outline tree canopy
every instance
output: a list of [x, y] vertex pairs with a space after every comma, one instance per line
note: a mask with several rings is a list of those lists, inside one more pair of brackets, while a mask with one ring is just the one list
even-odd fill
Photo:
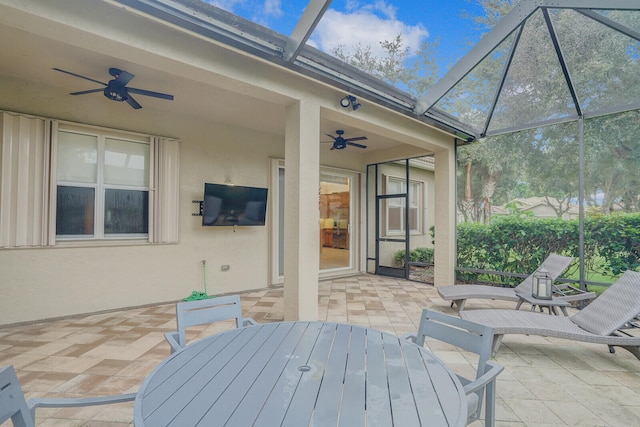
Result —
[[[544, 197], [559, 219], [578, 201], [579, 148], [575, 121], [486, 138], [458, 149], [458, 209], [467, 221], [491, 222], [492, 206], [505, 204], [516, 198]], [[634, 103], [640, 96], [640, 42], [623, 35], [576, 12], [560, 10], [550, 12], [566, 45], [564, 51], [575, 68], [569, 70], [581, 96], [581, 108], [608, 108], [617, 103]], [[546, 26], [542, 15], [535, 17], [525, 26], [502, 89], [491, 124], [492, 129], [506, 128], [568, 115], [573, 103], [549, 35], [539, 29]], [[640, 156], [640, 146], [635, 135], [640, 113], [633, 111], [628, 113], [605, 115], [585, 121], [584, 202], [591, 214], [608, 214], [614, 211], [640, 212], [640, 170], [635, 163]], [[376, 58], [370, 46], [356, 45], [348, 55], [343, 45], [333, 51], [335, 56], [418, 97], [427, 91], [437, 79], [438, 67], [433, 55], [439, 49], [438, 41], [424, 42], [418, 52], [410, 52], [404, 44], [401, 33], [392, 40], [379, 41], [385, 55]], [[482, 62], [442, 100], [446, 108], [462, 121], [481, 129], [499, 83], [497, 78], [505, 64], [514, 34], [486, 60]], [[463, 16], [483, 31], [488, 32], [517, 4], [518, 0], [474, 0], [482, 7], [483, 13], [475, 17], [463, 11]], [[640, 28], [640, 12], [610, 11], [606, 16], [631, 28]], [[474, 93], [473, 103], [468, 100], [468, 93]]]

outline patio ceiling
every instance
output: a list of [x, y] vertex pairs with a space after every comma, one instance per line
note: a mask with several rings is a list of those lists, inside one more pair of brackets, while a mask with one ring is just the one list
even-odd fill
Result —
[[[640, 108], [640, 85], [635, 84], [640, 71], [640, 4], [635, 0], [523, 0], [503, 19], [423, 97], [418, 99], [305, 44], [330, 4], [332, 0], [310, 0], [288, 37], [214, 7], [200, 0], [113, 0], [120, 3], [217, 40], [393, 109], [418, 118], [455, 134], [462, 140], [471, 141], [477, 138]], [[600, 64], [619, 64], [624, 61], [624, 66], [607, 69]]]
[[636, 0], [522, 0], [461, 60], [433, 87], [417, 103], [416, 112], [456, 125], [463, 123], [471, 127], [476, 137], [484, 137], [631, 110], [640, 108], [640, 22], [640, 3]]
[[110, 0], [133, 10], [142, 12], [182, 28], [233, 47], [348, 92], [360, 98], [366, 99], [429, 124], [453, 134], [462, 141], [471, 141], [473, 137], [468, 126], [460, 122], [443, 121], [428, 114], [415, 114], [416, 99], [409, 94], [381, 80], [307, 44], [307, 41], [330, 4], [332, 0], [309, 0], [309, 1], [289, 36], [279, 33], [216, 7], [201, 0]]
[[[109, 67], [116, 67], [134, 74], [133, 87], [173, 94], [176, 98], [173, 102], [149, 97], [137, 97], [144, 108], [135, 112], [139, 123], [145, 123], [145, 117], [164, 113], [225, 123], [279, 136], [284, 136], [285, 108], [292, 100], [256, 85], [243, 84], [213, 75], [196, 75], [196, 70], [185, 64], [179, 65], [141, 53], [135, 46], [123, 46], [121, 37], [113, 40], [101, 39], [78, 41], [50, 28], [43, 16], [40, 24], [22, 24], [8, 14], [2, 18], [0, 14], [0, 84], [23, 88], [20, 101], [0, 92], [0, 105], [5, 109], [75, 121], [83, 120], [71, 111], [71, 105], [77, 106], [84, 116], [92, 115], [91, 123], [106, 126], [99, 118], [118, 117], [125, 110], [124, 105], [107, 100], [100, 93], [71, 98], [68, 93], [96, 88], [94, 83], [51, 70], [56, 67], [103, 82], [111, 79], [107, 71]], [[126, 24], [121, 21], [123, 13], [142, 15], [189, 34], [196, 34], [203, 40], [254, 55], [277, 65], [357, 96], [360, 101], [368, 100], [418, 119], [413, 110], [415, 100], [405, 93], [304, 43], [330, 1], [324, 0], [311, 0], [290, 38], [198, 0], [105, 0], [101, 2], [74, 3], [78, 16], [92, 16], [119, 31], [126, 31]], [[368, 150], [364, 152], [352, 151], [346, 155], [362, 155], [380, 150], [388, 151], [408, 144], [401, 137], [358, 121], [355, 114], [346, 121], [335, 115], [323, 115], [320, 125], [320, 140], [325, 140], [338, 129], [344, 130], [346, 135], [366, 135]], [[469, 134], [423, 116], [422, 120], [450, 133], [457, 133], [461, 139], [468, 140]], [[153, 133], [154, 129], [135, 128], [136, 131]], [[46, 112], [36, 107], [47, 106]]]
[[[428, 92], [418, 101], [406, 93], [325, 53], [305, 44], [330, 4], [330, 0], [310, 0], [288, 37], [198, 0], [107, 0], [134, 13], [142, 13], [204, 37], [269, 61], [368, 100], [419, 119], [454, 134], [463, 141], [531, 128], [640, 108], [640, 86], [636, 83], [640, 70], [640, 4], [635, 0], [523, 0]], [[160, 68], [137, 63], [94, 51], [84, 51], [0, 25], [2, 62], [0, 73], [51, 85], [69, 91], [87, 89], [76, 79], [56, 74], [49, 69], [55, 65], [103, 81], [107, 67], [116, 66], [136, 74], [136, 87], [155, 87], [164, 92], [180, 94], [173, 104], [189, 115], [212, 117], [229, 123], [246, 124], [244, 117], [251, 115], [253, 128], [282, 136], [285, 99], [274, 99], [274, 94], [252, 88], [230, 88], [227, 81], [206, 88], [187, 77], [166, 73]], [[342, 127], [349, 134], [368, 134], [370, 148], [389, 148], [394, 142], [376, 135], [369, 130], [327, 120], [322, 125], [321, 137]], [[144, 98], [146, 108], [166, 108], [166, 101]], [[24, 60], [25, 54], [37, 49], [48, 53]]]

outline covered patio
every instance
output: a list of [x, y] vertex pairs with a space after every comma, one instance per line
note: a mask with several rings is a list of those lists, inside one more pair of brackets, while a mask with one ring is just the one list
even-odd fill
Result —
[[[163, 304], [10, 327], [0, 329], [0, 365], [14, 364], [27, 397], [74, 397], [137, 391], [148, 373], [170, 354], [162, 333], [175, 329], [174, 304]], [[496, 358], [506, 369], [498, 378], [497, 392], [496, 425], [512, 426], [569, 425], [594, 426], [631, 426], [640, 423], [640, 363], [630, 354], [622, 350], [610, 355], [606, 346], [572, 342], [565, 340], [527, 336], [507, 336]], [[438, 296], [434, 286], [373, 275], [360, 275], [319, 282], [319, 320], [341, 322], [370, 327], [401, 335], [416, 330], [420, 311], [425, 307], [453, 314], [454, 310]], [[38, 410], [37, 423], [41, 426], [131, 426], [133, 418], [133, 403], [98, 407]], [[241, 294], [244, 315], [252, 317], [259, 323], [283, 321], [283, 293], [281, 289], [268, 289]], [[470, 370], [469, 356], [450, 346], [431, 342], [430, 349], [456, 371]], [[192, 329], [189, 338], [196, 339], [233, 327], [231, 322]], [[511, 303], [496, 301], [474, 301], [471, 308], [512, 308]]]
[[[450, 284], [455, 280], [455, 147], [459, 139], [492, 136], [488, 122], [468, 134], [459, 131], [466, 118], [438, 108], [449, 87], [459, 82], [490, 52], [489, 42], [502, 41], [507, 32], [482, 44], [426, 97], [416, 101], [385, 87], [400, 98], [379, 97], [375, 91], [333, 80], [311, 67], [300, 53], [311, 27], [308, 15], [288, 41], [283, 57], [228, 41], [205, 37], [190, 29], [164, 26], [160, 17], [135, 8], [132, 1], [93, 1], [118, 22], [128, 22], [141, 33], [116, 39], [111, 28], [92, 27], [97, 18], [89, 8], [48, 15], [48, 3], [34, 0], [24, 3], [37, 9], [37, 14], [15, 0], [1, 0], [0, 33], [6, 34], [0, 50], [13, 58], [37, 47], [54, 53], [0, 66], [0, 87], [7, 89], [0, 105], [13, 118], [15, 113], [73, 125], [82, 124], [181, 138], [182, 176], [174, 191], [181, 201], [173, 218], [175, 232], [164, 240], [149, 233], [148, 240], [118, 244], [63, 242], [56, 247], [55, 217], [43, 219], [38, 241], [4, 243], [0, 266], [6, 266], [1, 324], [0, 331], [0, 366], [13, 365], [28, 397], [81, 397], [137, 391], [147, 375], [170, 353], [162, 334], [175, 328], [175, 301], [205, 279], [206, 258], [216, 267], [209, 282], [224, 285], [213, 292], [224, 294], [241, 293], [244, 314], [262, 324], [302, 318], [364, 326], [402, 335], [416, 330], [422, 308], [456, 314], [431, 285], [369, 274], [367, 248], [365, 185], [360, 181], [353, 223], [359, 225], [352, 262], [346, 270], [321, 275], [318, 269], [319, 236], [317, 204], [317, 176], [322, 166], [352, 173], [364, 182], [367, 165], [428, 155], [437, 163], [434, 185], [437, 191], [435, 285]], [[529, 336], [507, 336], [495, 360], [506, 367], [498, 379], [497, 424], [507, 426], [573, 425], [640, 426], [640, 363], [626, 351], [610, 354], [606, 346]], [[201, 196], [204, 181], [236, 182], [278, 189], [279, 182], [290, 191], [281, 201], [292, 225], [280, 234], [266, 228], [236, 234], [236, 229], [205, 230], [194, 218], [192, 200]], [[184, 96], [171, 105], [150, 99], [143, 115], [135, 119], [108, 103], [67, 103], [69, 92], [81, 89], [50, 69], [61, 64], [80, 73], [95, 76], [115, 64], [139, 72], [141, 81]], [[39, 426], [133, 426], [133, 403], [102, 407], [38, 410], [37, 421]], [[369, 154], [349, 152], [338, 159], [328, 149], [320, 152], [319, 139], [339, 129], [350, 135], [368, 134]], [[455, 370], [462, 372], [472, 369], [472, 358], [454, 347], [433, 343], [429, 349]], [[347, 93], [354, 93], [368, 106], [355, 115], [336, 103]], [[577, 114], [537, 118], [562, 122], [578, 120], [581, 132], [584, 117], [578, 98], [569, 90]], [[230, 322], [191, 330], [191, 341], [234, 327]], [[507, 78], [505, 73], [489, 105], [487, 119], [500, 110], [497, 97]], [[638, 108], [634, 98], [623, 106], [608, 107], [593, 116]], [[514, 308], [510, 302], [474, 302], [473, 308]], [[209, 54], [201, 65], [189, 53], [198, 49]], [[173, 42], [155, 46], [157, 29]], [[278, 168], [288, 158], [289, 173], [285, 181]], [[319, 16], [329, 2], [312, 1]], [[25, 229], [14, 225], [6, 221], [6, 230]], [[635, 6], [627, 1], [618, 1], [622, 8]], [[626, 35], [637, 41], [637, 29]], [[42, 203], [49, 213], [55, 204]], [[217, 20], [207, 15], [206, 25]], [[561, 66], [566, 81], [570, 74]]]

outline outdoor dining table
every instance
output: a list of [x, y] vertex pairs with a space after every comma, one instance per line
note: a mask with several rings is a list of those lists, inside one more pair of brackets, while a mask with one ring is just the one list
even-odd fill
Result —
[[402, 427], [425, 426], [464, 426], [466, 422], [466, 400], [463, 387], [453, 372], [427, 350], [397, 336], [374, 329], [345, 324], [316, 322], [279, 322], [234, 329], [194, 342], [167, 358], [148, 375], [138, 393], [134, 405], [134, 426], [239, 426], [291, 426]]

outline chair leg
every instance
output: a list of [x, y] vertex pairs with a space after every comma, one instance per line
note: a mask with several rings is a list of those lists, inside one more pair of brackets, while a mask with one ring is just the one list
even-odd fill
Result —
[[500, 346], [503, 338], [503, 335], [494, 335], [493, 339], [492, 352], [491, 356], [494, 357], [495, 357]]
[[636, 358], [640, 360], [640, 346], [619, 346], [621, 347], [633, 354]]
[[459, 314], [463, 311], [465, 303], [466, 303], [466, 299], [461, 299], [459, 300], [454, 300], [452, 303], [451, 307], [453, 307], [453, 303], [455, 303], [457, 305], [458, 309], [458, 314]]
[[495, 406], [496, 394], [495, 385], [496, 385], [495, 380], [488, 383], [486, 387], [485, 394], [485, 427], [495, 427]]

